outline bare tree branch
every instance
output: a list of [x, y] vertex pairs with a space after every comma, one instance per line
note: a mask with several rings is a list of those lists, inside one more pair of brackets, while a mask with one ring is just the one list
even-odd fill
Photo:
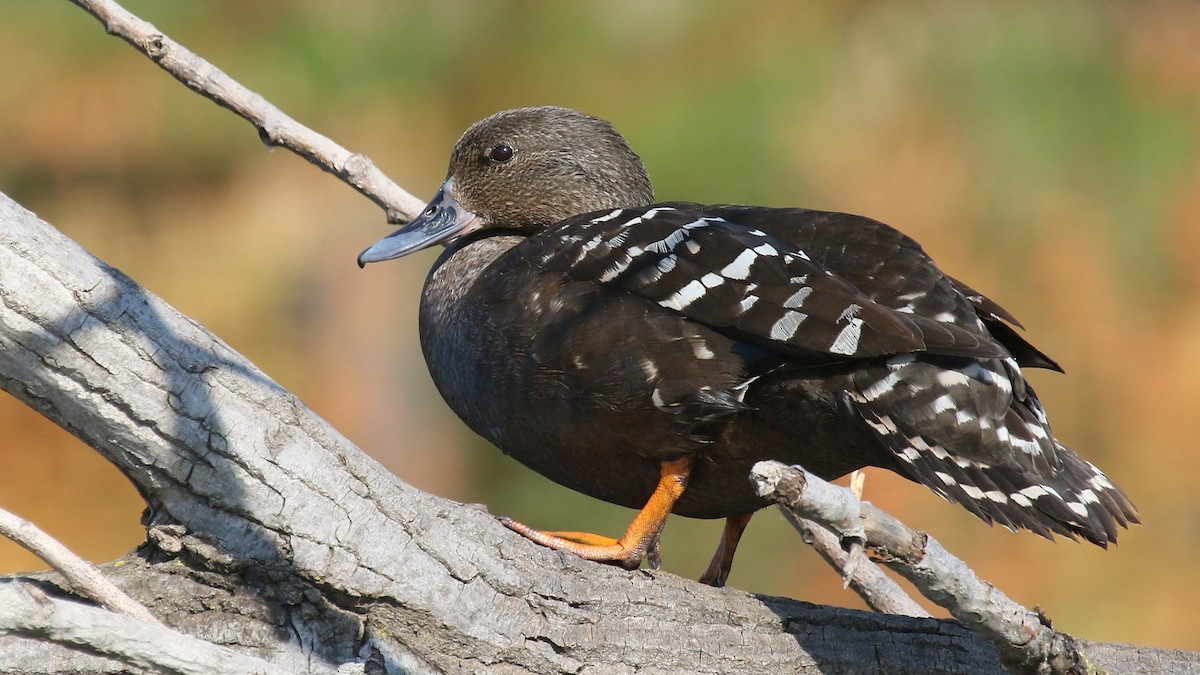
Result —
[[111, 610], [139, 620], [157, 624], [158, 620], [141, 604], [131, 598], [106, 578], [91, 564], [73, 553], [66, 547], [30, 522], [0, 508], [0, 535], [14, 541], [44, 561], [63, 576], [75, 592]]
[[[185, 675], [236, 674], [259, 673], [263, 675], [284, 675], [293, 671], [275, 666], [263, 660], [168, 629], [155, 622], [149, 622], [65, 600], [51, 598], [30, 584], [9, 583], [0, 585], [0, 634], [44, 639], [76, 649], [113, 658], [124, 664], [141, 669]], [[333, 672], [332, 669], [315, 669], [312, 673]]]
[[999, 648], [1002, 662], [1023, 672], [1069, 673], [1086, 666], [1087, 662], [1076, 641], [1069, 635], [1055, 631], [1045, 617], [1018, 604], [989, 583], [982, 580], [961, 560], [949, 553], [932, 537], [912, 530], [898, 520], [867, 502], [860, 502], [851, 490], [830, 484], [800, 467], [790, 467], [778, 462], [760, 462], [754, 466], [752, 474], [759, 494], [770, 498], [798, 518], [809, 519], [836, 534], [843, 541], [858, 541], [865, 534], [866, 549], [873, 558], [883, 562], [913, 583], [924, 596], [948, 610], [959, 620], [976, 630]]
[[286, 148], [342, 180], [385, 209], [389, 222], [402, 223], [412, 219], [424, 206], [424, 202], [401, 188], [383, 174], [367, 156], [346, 150], [328, 138], [304, 126], [255, 93], [234, 80], [213, 65], [168, 37], [152, 25], [129, 12], [117, 3], [106, 0], [71, 0], [103, 23], [107, 33], [120, 37], [191, 89], [250, 122], [257, 128], [264, 143]]
[[[931, 615], [908, 595], [902, 588], [877, 566], [872, 564], [858, 564], [849, 574], [844, 576], [848, 587], [863, 599], [869, 607], [878, 612], [917, 617], [927, 617]], [[836, 570], [842, 571], [846, 570], [850, 555], [841, 547], [841, 539], [815, 521], [799, 516], [796, 510], [780, 505], [780, 511], [799, 533], [802, 539], [816, 550], [819, 555]]]

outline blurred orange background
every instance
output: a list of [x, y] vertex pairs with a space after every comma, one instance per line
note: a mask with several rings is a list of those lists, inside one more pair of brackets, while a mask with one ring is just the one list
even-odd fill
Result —
[[[553, 102], [612, 120], [646, 161], [660, 198], [798, 206], [862, 213], [889, 222], [919, 239], [945, 270], [1001, 302], [1027, 325], [1029, 339], [1063, 364], [1069, 374], [1032, 373], [1059, 437], [1106, 471], [1132, 495], [1145, 521], [1110, 551], [989, 528], [920, 487], [879, 471], [867, 478], [867, 498], [936, 537], [1017, 601], [1042, 607], [1060, 629], [1092, 639], [1200, 649], [1198, 564], [1200, 549], [1200, 421], [1200, 8], [1195, 2], [878, 1], [641, 2], [267, 2], [166, 3], [143, 0], [125, 5], [309, 126], [373, 160], [405, 188], [424, 199], [442, 182], [450, 148], [466, 125], [500, 109]], [[423, 489], [550, 528], [621, 532], [632, 512], [574, 495], [519, 466], [468, 432], [445, 407], [430, 383], [416, 341], [416, 304], [433, 253], [360, 272], [353, 260], [388, 229], [377, 207], [285, 150], [265, 151], [251, 126], [189, 91], [68, 2], [0, 5], [0, 189], [222, 337], [404, 480]], [[36, 522], [85, 557], [102, 563], [139, 544], [141, 501], [127, 481], [95, 453], [5, 394], [0, 397], [0, 506]], [[772, 510], [751, 524], [730, 583], [741, 589], [855, 607], [862, 606]], [[715, 547], [721, 523], [675, 519], [664, 534], [665, 569], [695, 578]], [[44, 567], [13, 544], [0, 540], [0, 573]]]

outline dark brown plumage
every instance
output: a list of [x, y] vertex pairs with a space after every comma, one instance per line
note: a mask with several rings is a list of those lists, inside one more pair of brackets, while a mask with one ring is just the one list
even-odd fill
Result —
[[364, 252], [359, 264], [394, 258], [439, 242], [449, 244], [428, 277], [421, 304], [421, 342], [433, 379], [448, 403], [471, 428], [535, 471], [595, 498], [644, 510], [621, 540], [578, 533], [542, 533], [506, 519], [507, 525], [541, 543], [633, 567], [655, 546], [667, 514], [729, 519], [725, 542], [702, 580], [722, 584], [747, 515], [764, 506], [748, 479], [751, 465], [766, 458], [796, 464], [829, 479], [868, 465], [885, 467], [933, 489], [991, 523], [1087, 539], [1103, 546], [1138, 516], [1130, 501], [1102, 473], [1055, 440], [1037, 397], [1021, 375], [1021, 367], [1059, 367], [1014, 331], [1015, 320], [997, 304], [940, 271], [916, 242], [889, 226], [860, 216], [796, 209], [653, 202], [652, 187], [640, 160], [610, 124], [574, 111], [548, 107], [502, 112], [470, 127], [454, 149], [446, 182], [426, 211], [414, 222]]

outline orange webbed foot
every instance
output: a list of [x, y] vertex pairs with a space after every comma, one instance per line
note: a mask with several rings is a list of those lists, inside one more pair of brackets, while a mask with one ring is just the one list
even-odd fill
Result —
[[585, 532], [565, 531], [540, 531], [507, 517], [499, 517], [500, 522], [510, 529], [535, 542], [554, 549], [569, 551], [584, 559], [615, 564], [627, 569], [637, 569], [643, 561], [648, 559], [652, 568], [657, 569], [661, 561], [659, 537], [672, 508], [686, 487], [693, 460], [690, 454], [662, 464], [659, 483], [646, 504], [620, 539]]

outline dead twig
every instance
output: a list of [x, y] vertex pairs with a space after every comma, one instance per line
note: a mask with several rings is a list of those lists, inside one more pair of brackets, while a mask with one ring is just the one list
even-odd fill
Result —
[[[235, 673], [257, 673], [263, 675], [279, 675], [296, 672], [234, 650], [185, 635], [160, 624], [141, 621], [77, 603], [50, 597], [33, 585], [17, 582], [0, 585], [0, 634], [10, 634], [47, 640], [76, 647], [85, 646], [88, 650], [146, 670], [184, 674]], [[333, 669], [314, 666], [307, 672], [332, 673]]]
[[55, 539], [28, 521], [0, 508], [0, 535], [17, 543], [41, 559], [62, 575], [74, 592], [111, 610], [146, 622], [159, 623], [152, 613], [101, 574], [95, 566], [76, 555]]
[[780, 505], [780, 511], [800, 534], [803, 540], [811, 546], [835, 569], [842, 571], [846, 586], [859, 595], [870, 608], [881, 613], [921, 617], [932, 616], [905, 592], [895, 581], [875, 564], [860, 564], [849, 574], [845, 573], [849, 554], [842, 548], [840, 539], [829, 530], [813, 521], [799, 516], [792, 510]]
[[347, 150], [326, 137], [304, 126], [254, 92], [237, 82], [210, 63], [168, 37], [151, 24], [132, 14], [112, 0], [71, 0], [99, 20], [108, 33], [122, 38], [192, 90], [239, 115], [257, 128], [262, 141], [268, 145], [284, 147], [339, 178], [386, 210], [388, 222], [401, 223], [409, 221], [424, 208], [424, 202], [401, 188], [383, 174], [367, 156]]
[[997, 646], [1004, 665], [1013, 671], [1057, 673], [1082, 672], [1087, 662], [1074, 637], [1054, 630], [1046, 616], [1017, 604], [988, 582], [980, 579], [966, 563], [949, 553], [933, 538], [909, 528], [898, 520], [867, 502], [860, 502], [851, 490], [830, 484], [800, 467], [790, 467], [778, 462], [759, 462], [751, 472], [759, 494], [773, 500], [788, 513], [791, 522], [809, 520], [834, 533], [843, 546], [852, 549], [857, 542], [864, 541], [866, 555], [872, 560], [883, 563], [911, 582], [925, 597], [950, 611], [952, 615]]

